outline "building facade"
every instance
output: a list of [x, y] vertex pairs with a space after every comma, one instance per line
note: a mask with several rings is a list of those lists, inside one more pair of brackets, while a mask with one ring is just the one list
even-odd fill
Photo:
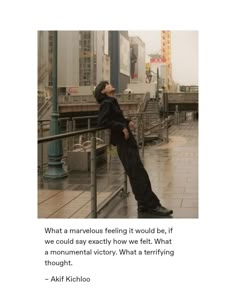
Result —
[[[102, 31], [58, 31], [58, 87], [63, 94], [91, 94], [95, 85], [101, 80], [110, 79], [110, 58], [108, 48], [108, 32]], [[52, 87], [52, 57], [53, 35], [51, 31], [38, 31], [38, 89], [41, 91], [50, 92]]]
[[130, 37], [130, 75], [131, 83], [144, 83], [146, 78], [145, 73], [145, 43], [138, 37]]
[[166, 90], [171, 91], [172, 89], [172, 70], [171, 51], [171, 31], [161, 31], [161, 53], [163, 58], [166, 65], [166, 69], [165, 86]]

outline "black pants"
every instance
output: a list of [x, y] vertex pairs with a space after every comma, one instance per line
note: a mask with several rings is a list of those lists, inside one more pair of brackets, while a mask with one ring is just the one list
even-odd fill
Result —
[[156, 208], [160, 203], [160, 202], [156, 195], [152, 190], [150, 180], [141, 160], [140, 157], [137, 145], [130, 145], [129, 140], [117, 145], [117, 151], [120, 159], [129, 178], [130, 182], [135, 198], [138, 202], [138, 203], [146, 206], [150, 208]]

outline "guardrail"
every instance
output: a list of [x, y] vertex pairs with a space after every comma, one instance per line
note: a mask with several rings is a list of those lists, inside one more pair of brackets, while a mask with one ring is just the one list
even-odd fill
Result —
[[[92, 103], [96, 103], [94, 96], [90, 95], [59, 95], [58, 98], [58, 104], [75, 104]], [[126, 94], [116, 94], [116, 97], [119, 101], [119, 103], [128, 102], [142, 102], [145, 98], [146, 94], [140, 93], [141, 94], [136, 93], [138, 94], [130, 94], [132, 95]]]
[[193, 93], [189, 92], [185, 93], [168, 93], [168, 103], [198, 103], [198, 93], [192, 92]]

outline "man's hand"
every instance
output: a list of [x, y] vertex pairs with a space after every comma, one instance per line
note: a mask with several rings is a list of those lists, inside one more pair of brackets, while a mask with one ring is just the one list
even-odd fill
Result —
[[129, 136], [129, 133], [127, 128], [124, 128], [123, 131], [125, 139], [126, 140], [128, 140]]
[[129, 127], [133, 132], [135, 129], [135, 125], [133, 121], [130, 121], [129, 123]]

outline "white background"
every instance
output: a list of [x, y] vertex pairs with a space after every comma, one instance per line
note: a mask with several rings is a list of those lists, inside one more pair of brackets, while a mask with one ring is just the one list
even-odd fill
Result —
[[[235, 292], [234, 271], [235, 259], [235, 139], [235, 51], [235, 11], [232, 1], [197, 1], [160, 1], [131, 2], [92, 1], [82, 4], [78, 1], [11, 1], [1, 5], [1, 116], [1, 184], [1, 292], [109, 292], [179, 292], [183, 293], [216, 292]], [[163, 29], [178, 30], [199, 30], [200, 140], [200, 156], [199, 219], [179, 219], [159, 221], [153, 220], [37, 220], [37, 98], [37, 30], [54, 30], [82, 29], [159, 30]], [[92, 226], [153, 226], [154, 224], [164, 226], [174, 225], [176, 258], [115, 258], [103, 258], [90, 261], [83, 259], [77, 268], [93, 275], [95, 281], [89, 286], [70, 285], [66, 284], [52, 285], [44, 281], [46, 271], [42, 264], [44, 248], [44, 227], [51, 225], [61, 227], [69, 225], [79, 227]]]

